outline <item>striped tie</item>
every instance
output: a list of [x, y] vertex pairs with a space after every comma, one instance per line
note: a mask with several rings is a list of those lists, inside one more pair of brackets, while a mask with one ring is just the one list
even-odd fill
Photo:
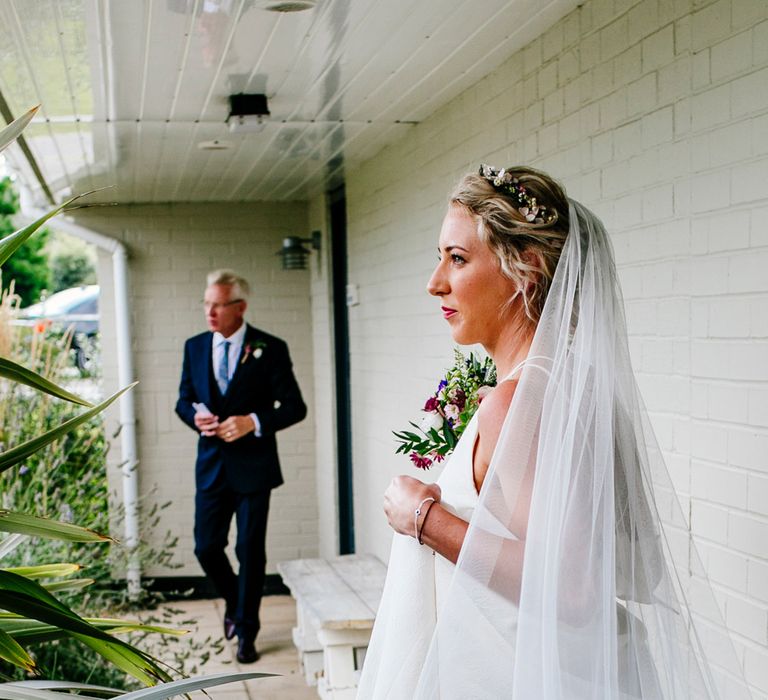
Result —
[[229, 350], [231, 343], [225, 340], [219, 346], [224, 348], [218, 370], [217, 382], [222, 395], [226, 393], [229, 382]]

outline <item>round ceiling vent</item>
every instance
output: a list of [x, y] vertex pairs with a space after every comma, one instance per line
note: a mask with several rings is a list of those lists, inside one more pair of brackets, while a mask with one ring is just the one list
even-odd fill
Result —
[[261, 0], [258, 4], [261, 8], [269, 11], [286, 13], [293, 12], [298, 12], [312, 9], [317, 5], [317, 0]]
[[197, 147], [201, 150], [218, 151], [229, 150], [233, 148], [233, 142], [222, 140], [211, 140], [209, 141], [198, 142]]

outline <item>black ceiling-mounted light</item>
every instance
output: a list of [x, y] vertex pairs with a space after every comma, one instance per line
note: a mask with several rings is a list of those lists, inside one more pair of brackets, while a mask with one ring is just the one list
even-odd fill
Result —
[[320, 251], [321, 247], [321, 231], [313, 231], [310, 238], [290, 237], [284, 238], [281, 250], [276, 254], [282, 257], [282, 269], [287, 270], [303, 270], [307, 268], [307, 261], [312, 251], [306, 248], [302, 244], [307, 243], [311, 245], [312, 250]]
[[259, 132], [265, 127], [265, 117], [270, 116], [266, 94], [255, 94], [239, 93], [228, 96], [230, 110], [227, 121], [231, 133]]

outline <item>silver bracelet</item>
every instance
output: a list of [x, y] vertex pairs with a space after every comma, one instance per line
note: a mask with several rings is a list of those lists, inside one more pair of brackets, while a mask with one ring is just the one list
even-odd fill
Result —
[[422, 500], [417, 507], [414, 512], [414, 536], [421, 545], [420, 534], [418, 526], [418, 519], [422, 512], [421, 510], [424, 504], [430, 501], [435, 504], [435, 498], [431, 497], [427, 497]]

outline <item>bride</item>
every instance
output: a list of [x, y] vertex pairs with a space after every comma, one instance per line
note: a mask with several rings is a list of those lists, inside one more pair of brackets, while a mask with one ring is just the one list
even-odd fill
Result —
[[[545, 174], [524, 166], [501, 170], [482, 165], [479, 173], [465, 176], [454, 192], [439, 236], [437, 265], [428, 284], [457, 344], [481, 344], [496, 363], [499, 384], [482, 402], [435, 485], [407, 476], [396, 477], [384, 495], [384, 509], [394, 536], [386, 583], [357, 693], [360, 700], [469, 699], [741, 698], [750, 697], [640, 401], [630, 364], [623, 311], [610, 244], [601, 222]], [[695, 611], [687, 602], [695, 594]]]

